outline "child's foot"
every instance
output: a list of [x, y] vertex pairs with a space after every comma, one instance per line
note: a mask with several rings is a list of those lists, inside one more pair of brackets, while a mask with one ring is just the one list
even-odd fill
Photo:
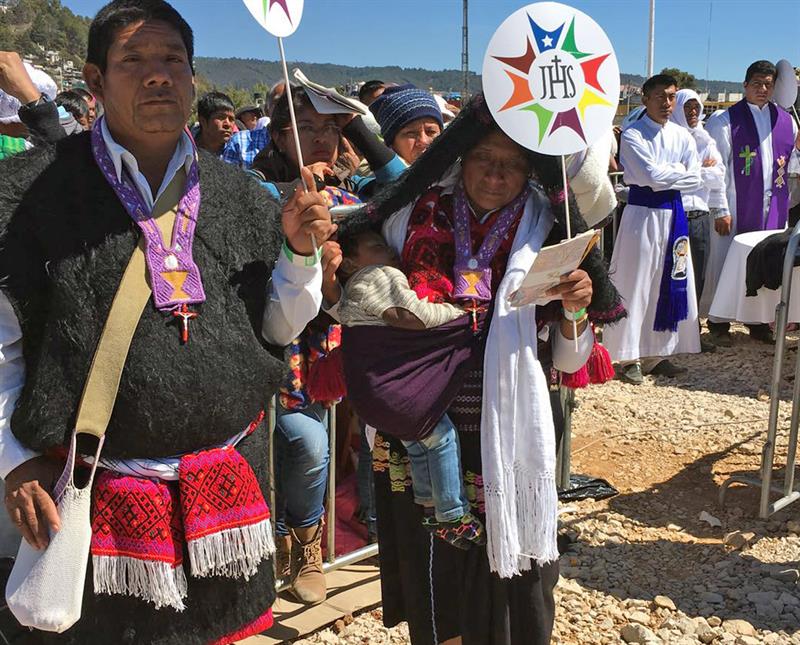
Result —
[[486, 544], [486, 536], [485, 529], [481, 521], [471, 513], [468, 512], [461, 517], [451, 522], [438, 522], [434, 516], [427, 516], [423, 518], [423, 526], [435, 536], [456, 547], [466, 550], [475, 545], [481, 546]]

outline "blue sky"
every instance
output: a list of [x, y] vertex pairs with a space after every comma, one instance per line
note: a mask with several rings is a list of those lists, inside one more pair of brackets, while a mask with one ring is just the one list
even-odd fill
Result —
[[[284, 42], [289, 60], [350, 65], [393, 65], [433, 69], [460, 68], [462, 0], [306, 0], [303, 20], [297, 32]], [[711, 38], [710, 79], [740, 81], [748, 64], [757, 59], [788, 59], [796, 66], [800, 66], [800, 0], [656, 0], [655, 70], [674, 66], [705, 79], [709, 31]], [[195, 31], [197, 55], [277, 60], [277, 43], [255, 23], [240, 0], [172, 0], [173, 5], [183, 14]], [[605, 30], [614, 45], [622, 72], [645, 74], [649, 1], [645, 0], [572, 0], [569, 4], [591, 15]], [[470, 0], [470, 68], [479, 72], [485, 50], [494, 31], [509, 14], [528, 3], [523, 0]], [[104, 4], [104, 0], [61, 0], [76, 13], [91, 16]], [[713, 18], [709, 30], [709, 8]]]

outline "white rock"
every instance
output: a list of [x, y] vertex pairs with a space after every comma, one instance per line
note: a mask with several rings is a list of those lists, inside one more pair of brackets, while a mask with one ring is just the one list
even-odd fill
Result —
[[705, 522], [713, 527], [721, 527], [722, 525], [721, 521], [717, 518], [711, 515], [707, 511], [702, 511], [699, 515], [699, 520]]
[[628, 624], [623, 627], [620, 632], [620, 635], [623, 640], [628, 643], [643, 644], [656, 643], [660, 641], [653, 631], [641, 624]]
[[745, 620], [741, 619], [732, 619], [723, 621], [722, 626], [723, 630], [729, 633], [750, 636], [755, 636], [757, 632], [751, 624]]
[[666, 596], [658, 595], [653, 599], [653, 608], [663, 608], [672, 611], [676, 611], [676, 606], [672, 599]]

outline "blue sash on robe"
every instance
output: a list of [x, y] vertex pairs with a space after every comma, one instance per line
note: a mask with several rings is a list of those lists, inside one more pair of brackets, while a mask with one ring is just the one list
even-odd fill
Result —
[[665, 255], [659, 295], [653, 327], [654, 331], [677, 331], [679, 322], [688, 318], [688, 259], [689, 255], [688, 220], [682, 204], [681, 193], [677, 190], [654, 191], [648, 187], [630, 185], [629, 190], [628, 204], [654, 209], [665, 209], [673, 211], [669, 242]]

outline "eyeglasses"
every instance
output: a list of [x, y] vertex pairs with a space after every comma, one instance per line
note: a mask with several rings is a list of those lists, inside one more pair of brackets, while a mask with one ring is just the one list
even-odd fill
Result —
[[767, 90], [771, 89], [774, 85], [773, 81], [767, 81], [751, 80], [747, 82], [747, 86], [752, 86], [757, 89], [762, 88], [767, 89]]
[[[341, 135], [341, 130], [336, 124], [327, 124], [318, 128], [305, 124], [301, 125], [298, 125], [298, 133], [301, 138], [315, 138], [319, 137], [332, 138], [339, 138]], [[288, 127], [281, 130], [285, 132], [291, 132], [292, 128]]]
[[488, 153], [483, 151], [475, 151], [469, 153], [466, 157], [466, 161], [476, 165], [484, 172], [494, 171], [502, 174], [527, 176], [530, 172], [530, 166], [527, 160], [520, 157], [516, 157], [508, 159], [499, 159]]

